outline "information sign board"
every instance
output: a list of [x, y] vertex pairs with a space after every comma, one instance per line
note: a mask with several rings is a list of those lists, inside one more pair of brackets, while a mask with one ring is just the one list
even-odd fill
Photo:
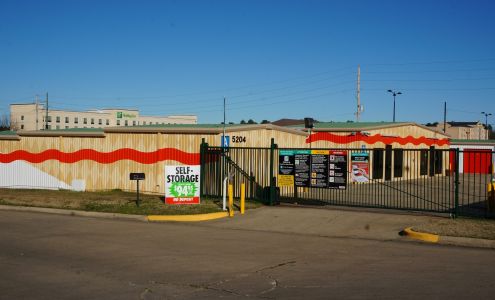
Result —
[[346, 189], [347, 185], [347, 151], [330, 151], [328, 163], [329, 163], [328, 180], [328, 188], [333, 189]]
[[325, 188], [328, 186], [328, 158], [329, 150], [311, 150], [311, 178], [310, 187]]
[[370, 154], [361, 152], [362, 153], [351, 153], [351, 180], [354, 182], [369, 182], [369, 155]]
[[290, 150], [280, 150], [279, 155], [279, 165], [278, 186], [294, 186], [295, 164], [295, 160], [294, 151]]
[[311, 154], [311, 150], [294, 150], [295, 172], [295, 185], [299, 187], [309, 187], [310, 181], [310, 174]]

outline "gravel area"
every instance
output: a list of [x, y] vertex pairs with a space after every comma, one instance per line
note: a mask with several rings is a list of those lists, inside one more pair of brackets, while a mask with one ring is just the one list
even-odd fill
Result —
[[427, 223], [421, 224], [413, 227], [413, 230], [422, 232], [426, 232], [436, 234], [443, 236], [465, 237], [495, 240], [495, 220], [483, 219], [477, 219], [459, 218], [457, 219], [432, 219]]

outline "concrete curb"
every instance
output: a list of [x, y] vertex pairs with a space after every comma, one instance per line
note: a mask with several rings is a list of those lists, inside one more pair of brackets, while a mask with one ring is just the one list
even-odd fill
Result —
[[218, 212], [216, 213], [201, 214], [191, 215], [153, 215], [147, 216], [147, 220], [151, 222], [169, 222], [167, 221], [176, 222], [195, 222], [211, 220], [227, 217], [229, 216], [229, 212]]
[[0, 205], [0, 210], [12, 211], [35, 212], [48, 213], [53, 214], [75, 216], [91, 217], [113, 219], [134, 220], [148, 222], [195, 222], [211, 220], [227, 217], [229, 216], [228, 212], [221, 212], [205, 214], [187, 215], [137, 215], [113, 213], [97, 212], [91, 212], [76, 210], [59, 209], [51, 208], [32, 207], [20, 206]]
[[491, 240], [483, 239], [462, 237], [444, 236], [422, 232], [413, 231], [410, 226], [399, 233], [400, 235], [404, 235], [417, 240], [444, 245], [471, 247], [493, 249], [495, 249], [495, 240]]
[[439, 241], [439, 237], [438, 235], [421, 232], [413, 231], [411, 227], [407, 227], [409, 228], [405, 228], [402, 232], [404, 236], [405, 235], [411, 237], [411, 238], [427, 242], [436, 243]]
[[147, 221], [146, 216], [142, 215], [134, 215], [113, 213], [97, 212], [91, 212], [76, 210], [71, 210], [50, 208], [32, 207], [20, 206], [0, 205], [0, 210], [12, 211], [35, 212], [48, 213], [53, 214], [74, 216], [93, 217], [99, 218], [114, 219], [121, 219], [130, 220]]

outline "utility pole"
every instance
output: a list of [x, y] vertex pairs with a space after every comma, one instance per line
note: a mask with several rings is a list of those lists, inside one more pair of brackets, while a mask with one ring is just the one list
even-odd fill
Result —
[[446, 101], [444, 102], [443, 103], [443, 133], [447, 133], [447, 101]]
[[360, 115], [363, 110], [361, 105], [360, 102], [360, 65], [358, 65], [357, 76], [357, 95], [356, 93], [357, 101], [357, 105], [356, 118], [356, 122], [359, 122], [360, 120]]
[[39, 121], [38, 112], [39, 114], [38, 110], [39, 102], [39, 97], [36, 93], [35, 97], [36, 105], [36, 110], [35, 108], [36, 114], [36, 120], [35, 129], [38, 130], [38, 125]]
[[46, 106], [45, 110], [46, 108], [45, 124], [45, 130], [48, 130], [48, 115], [49, 111], [48, 108], [49, 110], [48, 99], [48, 93], [46, 93]]

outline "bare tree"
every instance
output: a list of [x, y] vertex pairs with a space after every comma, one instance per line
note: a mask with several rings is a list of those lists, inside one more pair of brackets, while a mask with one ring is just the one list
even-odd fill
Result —
[[3, 131], [10, 130], [10, 124], [9, 119], [7, 115], [4, 114], [0, 116], [0, 131]]

